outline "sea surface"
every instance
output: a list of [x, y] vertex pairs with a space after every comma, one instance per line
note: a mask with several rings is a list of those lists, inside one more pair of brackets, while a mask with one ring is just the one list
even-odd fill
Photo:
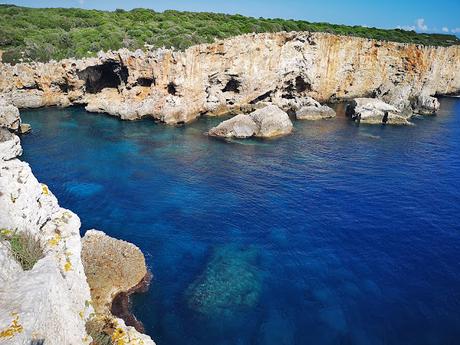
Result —
[[202, 134], [223, 119], [204, 118], [184, 127], [170, 127], [147, 120], [126, 123], [110, 116], [86, 113], [82, 108], [60, 109], [56, 108], [22, 111], [22, 119], [33, 126], [33, 132], [23, 137], [24, 160], [30, 163], [37, 178], [48, 185], [64, 207], [76, 212], [82, 220], [82, 233], [91, 228], [100, 229], [112, 236], [133, 242], [143, 250], [154, 277], [149, 292], [133, 299], [133, 310], [158, 345], [230, 345], [261, 344], [364, 345], [384, 344], [399, 345], [460, 345], [460, 98], [444, 98], [439, 116], [415, 118], [413, 126], [403, 127], [355, 125], [341, 113], [335, 119], [316, 122], [295, 122], [294, 134], [275, 140], [223, 141], [210, 138]]

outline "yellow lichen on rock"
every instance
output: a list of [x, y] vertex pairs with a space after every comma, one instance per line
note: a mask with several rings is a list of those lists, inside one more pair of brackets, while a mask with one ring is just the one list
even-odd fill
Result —
[[54, 236], [54, 237], [49, 240], [48, 239], [48, 244], [51, 246], [57, 246], [61, 240], [61, 235], [56, 233]]
[[5, 329], [0, 331], [0, 339], [3, 338], [11, 338], [15, 336], [17, 334], [23, 332], [23, 327], [19, 322], [19, 315], [15, 314], [11, 314], [14, 318], [11, 323], [9, 327]]
[[49, 195], [49, 191], [48, 186], [42, 183], [41, 185], [42, 187], [42, 194], [45, 195]]

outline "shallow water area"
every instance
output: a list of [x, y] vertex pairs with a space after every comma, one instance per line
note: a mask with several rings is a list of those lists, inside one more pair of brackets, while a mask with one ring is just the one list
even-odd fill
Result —
[[203, 118], [187, 126], [171, 127], [149, 121], [125, 122], [113, 117], [87, 113], [83, 108], [23, 110], [23, 121], [32, 125], [33, 133], [23, 136], [24, 160], [30, 163], [37, 178], [48, 185], [63, 206], [77, 213], [82, 221], [82, 229], [100, 229], [112, 236], [133, 242], [143, 250], [154, 276], [149, 292], [133, 299], [134, 312], [158, 345], [207, 344], [355, 344], [438, 345], [457, 344], [460, 336], [460, 183], [460, 98], [442, 98], [439, 116], [414, 118], [415, 126], [400, 127], [356, 125], [340, 113], [336, 119], [313, 122], [296, 121], [294, 134], [275, 140], [224, 141], [206, 137], [204, 133], [223, 119]]

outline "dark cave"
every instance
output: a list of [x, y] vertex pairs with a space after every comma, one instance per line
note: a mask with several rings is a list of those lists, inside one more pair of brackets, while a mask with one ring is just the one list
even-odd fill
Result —
[[127, 83], [128, 75], [128, 69], [124, 66], [117, 62], [111, 61], [105, 63], [101, 65], [91, 66], [77, 73], [79, 78], [85, 81], [86, 92], [91, 93], [96, 93], [100, 92], [103, 88], [116, 88], [123, 83]]

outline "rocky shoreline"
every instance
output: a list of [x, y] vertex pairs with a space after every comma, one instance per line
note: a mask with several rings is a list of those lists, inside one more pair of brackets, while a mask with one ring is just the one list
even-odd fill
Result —
[[84, 105], [88, 111], [107, 113], [128, 121], [148, 116], [168, 124], [183, 124], [202, 116], [248, 113], [268, 105], [275, 105], [285, 112], [297, 114], [297, 118], [312, 119], [321, 118], [329, 109], [318, 109], [323, 103], [360, 98], [376, 98], [396, 108], [399, 115], [408, 119], [415, 113], [430, 114], [436, 112], [438, 104], [433, 96], [460, 93], [460, 46], [434, 47], [388, 42], [322, 33], [300, 32], [282, 32], [245, 35], [213, 43], [194, 46], [183, 52], [165, 49], [131, 52], [125, 49], [100, 54], [96, 57], [79, 60], [69, 59], [44, 63], [0, 64], [0, 96], [6, 104], [22, 108], [34, 108], [48, 106]]
[[[145, 259], [139, 249], [130, 243], [113, 239], [101, 232], [89, 231], [82, 242], [80, 235], [80, 221], [77, 215], [60, 207], [57, 200], [47, 186], [38, 182], [28, 164], [17, 159], [22, 153], [19, 137], [7, 130], [0, 127], [0, 311], [0, 344], [28, 344], [34, 341], [52, 345], [77, 344], [98, 344], [97, 340], [103, 337], [111, 339], [113, 343], [140, 345], [154, 344], [150, 337], [140, 333], [133, 327], [127, 326], [123, 319], [115, 317], [111, 312], [112, 301], [118, 294], [132, 291], [146, 275]], [[117, 253], [106, 251], [96, 252], [89, 256], [90, 260], [83, 260], [92, 249], [86, 244], [93, 236], [97, 236], [98, 246], [106, 248], [112, 243], [117, 243]], [[117, 261], [117, 268], [100, 266], [105, 258], [116, 258], [119, 252], [130, 253], [138, 259], [134, 261]], [[38, 254], [30, 266], [24, 267], [22, 262], [18, 260], [18, 254], [30, 254], [30, 250], [26, 251], [32, 243]], [[116, 277], [120, 283], [113, 279], [107, 279], [96, 285], [91, 278], [91, 273], [103, 269], [112, 278]], [[101, 289], [111, 292], [104, 300], [108, 307], [99, 309], [100, 301], [94, 294]], [[28, 247], [22, 244], [17, 239], [27, 239]], [[15, 246], [11, 240], [16, 238]], [[134, 277], [131, 272], [138, 272]]]
[[[134, 120], [148, 116], [169, 125], [189, 123], [200, 116], [237, 115], [207, 132], [211, 136], [245, 138], [252, 137], [269, 138], [291, 133], [293, 127], [290, 116], [300, 120], [315, 120], [335, 117], [334, 111], [323, 103], [350, 100], [347, 115], [359, 123], [408, 125], [413, 114], [431, 115], [439, 109], [439, 103], [434, 96], [458, 94], [460, 90], [460, 47], [426, 47], [320, 33], [298, 32], [243, 35], [211, 44], [194, 46], [183, 52], [162, 49], [154, 51], [121, 51], [101, 53], [95, 58], [12, 65], [0, 63], [0, 232], [6, 239], [14, 234], [27, 235], [36, 242], [43, 254], [30, 270], [24, 270], [13, 256], [7, 240], [0, 247], [0, 343], [19, 344], [45, 340], [47, 344], [97, 344], [97, 340], [109, 338], [119, 344], [154, 344], [150, 337], [138, 332], [141, 326], [129, 312], [129, 294], [145, 285], [148, 274], [143, 255], [138, 248], [129, 243], [113, 239], [100, 232], [91, 230], [81, 239], [79, 217], [61, 207], [47, 186], [38, 182], [28, 164], [17, 159], [23, 153], [17, 135], [31, 129], [21, 122], [18, 108], [84, 105], [88, 111], [106, 113], [124, 120]], [[199, 305], [208, 305], [199, 291], [195, 302]], [[114, 315], [124, 315], [129, 325]]]

